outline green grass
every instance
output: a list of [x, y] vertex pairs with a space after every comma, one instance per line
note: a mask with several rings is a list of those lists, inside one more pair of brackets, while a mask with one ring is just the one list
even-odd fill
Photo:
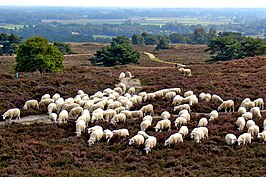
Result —
[[8, 24], [6, 25], [0, 25], [0, 28], [10, 29], [14, 30], [15, 28], [19, 29], [24, 27], [24, 25], [16, 25], [12, 24]]

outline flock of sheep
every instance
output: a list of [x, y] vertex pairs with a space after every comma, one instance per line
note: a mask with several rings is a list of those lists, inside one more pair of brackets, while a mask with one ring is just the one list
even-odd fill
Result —
[[[167, 111], [162, 112], [153, 130], [157, 132], [168, 130], [169, 132], [173, 124], [179, 131], [171, 135], [165, 140], [164, 145], [167, 146], [178, 143], [182, 143], [185, 136], [188, 136], [190, 130], [190, 136], [197, 144], [203, 140], [208, 138], [209, 131], [207, 127], [209, 122], [219, 118], [219, 111], [234, 112], [235, 105], [233, 100], [224, 100], [219, 96], [215, 94], [201, 93], [197, 96], [191, 91], [187, 91], [181, 96], [181, 88], [173, 88], [163, 89], [150, 93], [143, 92], [137, 93], [134, 87], [128, 88], [122, 81], [113, 88], [108, 88], [89, 96], [81, 90], [78, 90], [76, 97], [64, 99], [57, 93], [52, 96], [46, 94], [42, 96], [41, 101], [33, 100], [29, 100], [25, 102], [24, 109], [45, 107], [51, 121], [58, 124], [65, 123], [69, 120], [75, 120], [76, 126], [75, 134], [79, 136], [87, 131], [90, 136], [88, 143], [89, 146], [104, 139], [109, 143], [110, 139], [114, 138], [114, 134], [121, 137], [129, 137], [129, 145], [133, 145], [137, 146], [144, 145], [146, 153], [150, 152], [157, 144], [157, 140], [155, 136], [148, 135], [146, 132], [147, 128], [151, 127], [152, 123], [155, 119], [154, 114], [154, 109], [152, 104], [147, 104], [137, 111], [135, 105], [162, 98], [170, 100], [173, 106], [173, 111], [178, 112], [177, 117], [174, 122], [170, 122], [171, 114]], [[237, 137], [233, 134], [227, 134], [224, 139], [228, 145], [232, 145], [238, 142], [238, 145], [251, 143], [251, 140], [256, 137], [266, 142], [266, 131], [259, 132], [259, 127], [254, 120], [262, 118], [261, 111], [264, 107], [264, 102], [262, 97], [252, 101], [248, 98], [243, 100], [241, 105], [237, 111], [240, 117], [235, 120], [239, 131], [243, 132], [246, 125], [248, 131]], [[221, 103], [217, 110], [210, 111], [208, 118], [204, 117], [198, 121], [198, 125], [191, 130], [186, 126], [191, 118], [191, 106], [198, 104], [199, 101], [206, 102], [212, 101]], [[127, 128], [124, 128], [115, 130], [103, 129], [100, 122], [108, 122], [112, 125], [123, 124], [129, 119], [140, 119], [139, 131], [134, 135], [130, 134]], [[8, 117], [10, 122], [13, 117], [20, 118], [20, 111], [17, 107], [7, 111], [2, 115], [4, 119]], [[120, 82], [125, 78], [130, 79], [133, 77], [129, 71], [120, 73], [119, 78]], [[192, 72], [184, 69], [180, 72], [190, 76]], [[266, 130], [266, 118], [263, 123], [264, 130]], [[95, 123], [96, 121], [97, 125], [90, 127], [90, 123]]]

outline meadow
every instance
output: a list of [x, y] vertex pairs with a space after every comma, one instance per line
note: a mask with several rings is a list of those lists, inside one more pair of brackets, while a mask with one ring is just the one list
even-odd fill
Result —
[[[255, 138], [250, 145], [229, 147], [225, 142], [224, 137], [227, 133], [233, 133], [239, 137], [240, 133], [235, 124], [237, 113], [229, 113], [221, 112], [218, 119], [208, 124], [209, 138], [197, 144], [188, 136], [184, 138], [184, 143], [164, 148], [163, 142], [172, 134], [178, 130], [173, 126], [171, 131], [155, 132], [153, 128], [158, 120], [153, 121], [152, 127], [147, 129], [147, 133], [156, 137], [159, 144], [148, 155], [143, 150], [144, 146], [136, 147], [128, 145], [128, 138], [114, 137], [107, 146], [105, 139], [90, 147], [86, 144], [89, 136], [86, 132], [80, 137], [75, 137], [75, 124], [71, 122], [65, 124], [57, 125], [38, 123], [30, 125], [22, 125], [14, 123], [9, 127], [3, 124], [0, 129], [0, 176], [150, 176], [265, 176], [266, 166], [266, 145]], [[210, 56], [203, 51], [207, 47], [203, 45], [175, 45], [172, 49], [154, 52], [154, 46], [134, 47], [141, 52], [140, 64], [112, 67], [101, 67], [91, 66], [88, 60], [96, 50], [106, 44], [88, 43], [71, 43], [73, 50], [77, 54], [65, 56], [63, 72], [42, 74], [38, 73], [19, 73], [19, 78], [16, 78], [13, 68], [15, 61], [14, 57], [0, 56], [0, 63], [0, 112], [1, 116], [7, 109], [15, 107], [21, 108], [22, 112], [22, 117], [34, 114], [45, 114], [47, 110], [22, 110], [25, 100], [34, 99], [40, 100], [41, 96], [46, 93], [52, 94], [59, 93], [63, 98], [74, 97], [79, 89], [90, 95], [106, 88], [114, 88], [118, 81], [119, 72], [130, 71], [134, 77], [140, 79], [142, 88], [137, 91], [153, 92], [160, 89], [175, 87], [181, 88], [182, 94], [186, 91], [191, 90], [197, 95], [202, 92], [220, 95], [224, 100], [233, 99], [237, 108], [246, 96], [253, 100], [260, 97], [266, 100], [266, 57], [256, 57], [226, 62], [208, 63]], [[219, 103], [202, 101], [192, 107], [191, 120], [188, 124], [189, 131], [193, 129], [202, 115], [197, 113], [208, 113], [217, 108]], [[150, 103], [154, 105], [155, 115], [160, 115], [165, 109], [175, 116], [171, 101], [161, 98], [135, 105], [134, 110], [140, 109], [142, 106]], [[139, 129], [140, 119], [129, 119], [124, 123], [114, 126], [105, 122], [101, 124], [104, 129], [128, 128], [131, 138]], [[182, 76], [174, 65], [150, 60], [144, 52], [152, 53], [161, 60], [184, 64], [192, 70], [192, 77]], [[255, 119], [256, 124], [261, 127], [266, 116], [266, 112], [262, 112], [263, 119]], [[174, 116], [169, 119], [174, 122]], [[97, 124], [93, 123], [89, 127]]]

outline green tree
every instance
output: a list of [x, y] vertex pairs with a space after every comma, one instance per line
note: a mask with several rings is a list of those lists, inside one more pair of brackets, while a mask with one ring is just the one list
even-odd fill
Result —
[[[117, 38], [113, 38], [110, 46], [105, 46], [103, 47], [94, 54], [94, 57], [90, 59], [92, 64], [95, 65], [112, 66], [121, 64], [123, 65], [131, 63], [137, 63], [140, 57], [139, 52], [132, 48], [132, 47], [127, 41], [129, 40], [125, 38], [124, 37], [115, 37]], [[121, 41], [122, 38], [125, 40], [123, 41], [124, 40]]]
[[170, 43], [170, 41], [168, 37], [164, 36], [159, 36], [158, 39], [158, 43], [155, 49], [155, 50], [166, 49], [170, 49], [171, 48]]
[[0, 55], [11, 55], [15, 53], [17, 48], [17, 47], [21, 42], [22, 37], [16, 36], [18, 35], [11, 34], [9, 35], [5, 33], [1, 33], [0, 36]]
[[207, 41], [207, 34], [204, 28], [195, 28], [194, 30], [194, 34], [193, 32], [191, 37], [192, 43], [197, 44], [205, 44]]
[[184, 43], [182, 44], [186, 43], [186, 37], [184, 35], [177, 33], [173, 33], [169, 36], [169, 40], [170, 39], [172, 43], [182, 43], [180, 44]]
[[153, 45], [157, 44], [157, 37], [154, 35], [153, 35], [145, 32], [140, 35], [143, 36], [145, 45]]
[[138, 34], [134, 34], [131, 39], [132, 39], [132, 43], [135, 45], [143, 45], [144, 44], [144, 40], [143, 36], [142, 36]]
[[73, 53], [73, 50], [72, 52], [70, 44], [68, 44], [60, 42], [54, 42], [53, 45], [57, 47], [59, 48], [57, 49], [61, 50], [59, 51], [65, 55], [68, 55]]
[[20, 44], [17, 50], [16, 62], [16, 66], [15, 67], [17, 71], [28, 72], [40, 71], [41, 73], [46, 72], [57, 72], [63, 69], [63, 58], [62, 54], [57, 47], [53, 46], [54, 45], [49, 44], [47, 40], [39, 36], [38, 36], [30, 38], [21, 44]]

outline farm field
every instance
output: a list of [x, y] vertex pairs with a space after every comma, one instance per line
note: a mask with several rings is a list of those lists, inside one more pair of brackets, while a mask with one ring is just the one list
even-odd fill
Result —
[[[90, 136], [86, 133], [77, 138], [75, 134], [75, 124], [71, 122], [59, 125], [45, 124], [41, 123], [29, 125], [13, 124], [9, 127], [1, 124], [0, 133], [0, 176], [149, 176], [242, 176], [265, 176], [266, 166], [266, 145], [255, 138], [250, 145], [229, 147], [225, 142], [224, 137], [227, 133], [233, 133], [238, 136], [241, 134], [237, 129], [235, 122], [238, 117], [237, 113], [227, 113], [221, 112], [218, 119], [208, 124], [209, 138], [197, 144], [187, 135], [184, 139], [184, 143], [165, 147], [164, 142], [170, 135], [178, 131], [173, 125], [171, 131], [155, 132], [154, 127], [159, 119], [154, 119], [151, 127], [146, 130], [147, 134], [157, 137], [157, 146], [147, 155], [143, 150], [144, 146], [136, 147], [128, 145], [128, 138], [114, 137], [107, 146], [105, 139], [90, 147], [86, 144]], [[243, 99], [247, 97], [253, 100], [260, 97], [266, 100], [266, 57], [256, 57], [228, 62], [206, 63], [205, 61], [211, 59], [209, 55], [203, 52], [206, 46], [202, 45], [177, 45], [172, 49], [154, 52], [154, 46], [134, 47], [141, 52], [141, 58], [139, 64], [133, 65], [110, 67], [99, 67], [91, 66], [88, 62], [88, 58], [92, 57], [96, 50], [106, 44], [88, 43], [71, 43], [73, 49], [77, 54], [65, 56], [64, 71], [59, 73], [40, 74], [36, 73], [19, 73], [19, 78], [15, 78], [13, 67], [15, 61], [14, 57], [0, 56], [0, 114], [2, 115], [7, 109], [15, 107], [21, 108], [22, 117], [36, 114], [45, 114], [46, 110], [42, 109], [38, 110], [31, 109], [26, 111], [22, 109], [24, 102], [30, 99], [39, 99], [46, 93], [52, 94], [59, 93], [63, 98], [74, 97], [79, 89], [90, 95], [106, 88], [114, 88], [118, 81], [119, 72], [130, 71], [134, 77], [140, 80], [142, 88], [136, 91], [153, 92], [160, 89], [177, 87], [181, 88], [182, 94], [186, 91], [191, 90], [197, 95], [202, 92], [220, 95], [224, 100], [233, 99], [237, 109]], [[187, 125], [190, 131], [195, 127], [202, 115], [197, 113], [209, 113], [218, 107], [220, 103], [200, 101], [198, 105], [192, 106], [191, 120]], [[161, 98], [135, 105], [134, 111], [150, 103], [154, 105], [155, 115], [159, 115], [165, 110], [175, 115], [171, 101]], [[140, 119], [129, 119], [124, 123], [114, 126], [105, 122], [99, 124], [105, 129], [129, 128], [130, 138], [139, 131]], [[192, 76], [188, 77], [181, 75], [173, 64], [162, 63], [150, 60], [144, 52], [152, 53], [159, 59], [164, 61], [184, 64], [192, 70]], [[266, 112], [262, 112], [263, 119], [253, 119], [262, 128], [262, 123], [266, 116]], [[169, 119], [173, 122], [176, 118], [172, 117]], [[89, 127], [97, 124], [93, 123]]]

